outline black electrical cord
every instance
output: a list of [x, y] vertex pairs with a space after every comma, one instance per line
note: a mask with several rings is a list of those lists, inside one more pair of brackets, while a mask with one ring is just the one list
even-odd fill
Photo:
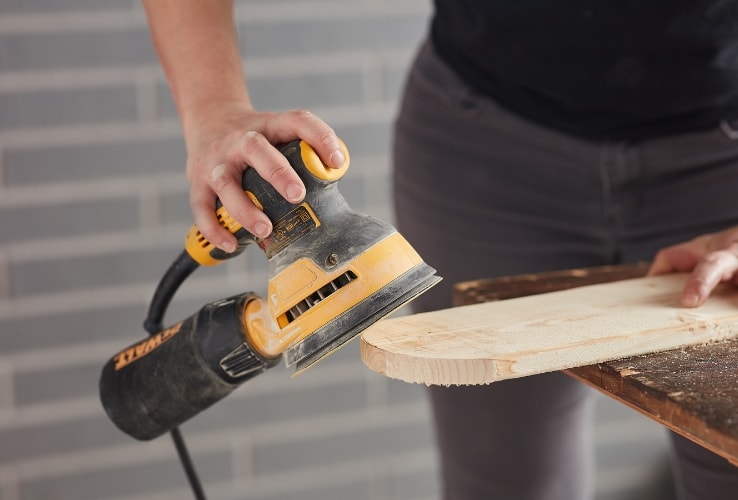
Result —
[[[183, 251], [172, 263], [161, 279], [152, 298], [144, 324], [144, 328], [151, 336], [163, 330], [163, 319], [171, 301], [181, 284], [200, 266], [187, 252]], [[185, 473], [196, 500], [206, 500], [202, 486], [179, 428], [175, 427], [170, 433]]]
[[179, 428], [175, 427], [170, 433], [182, 465], [186, 476], [193, 492], [194, 498], [197, 500], [207, 500], [200, 481]]
[[152, 335], [159, 332], [163, 329], [163, 319], [174, 295], [180, 286], [199, 266], [199, 265], [187, 252], [183, 250], [172, 263], [160, 280], [158, 285], [151, 300], [146, 318], [143, 325], [145, 330]]

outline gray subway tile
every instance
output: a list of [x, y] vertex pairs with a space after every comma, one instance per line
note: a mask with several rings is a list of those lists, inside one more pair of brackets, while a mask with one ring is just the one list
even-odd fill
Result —
[[406, 404], [413, 401], [421, 402], [426, 400], [427, 394], [427, 387], [420, 384], [411, 384], [396, 380], [387, 379], [388, 395], [388, 401], [390, 405], [397, 405]]
[[0, 226], [3, 230], [0, 234], [0, 244], [44, 239], [58, 237], [87, 235], [115, 231], [135, 230], [139, 225], [139, 200], [135, 196], [131, 197], [110, 198], [105, 200], [73, 201], [57, 204], [26, 206], [11, 206], [0, 209]]
[[0, 35], [0, 72], [44, 70], [156, 64], [157, 59], [152, 46], [148, 30], [145, 26], [128, 30], [101, 31], [87, 32], [31, 33], [8, 34]]
[[[349, 380], [344, 383], [300, 389], [296, 382], [290, 388], [274, 391], [253, 393], [249, 392], [249, 382], [237, 389], [241, 392], [240, 397], [227, 397], [208, 409], [203, 414], [188, 422], [183, 427], [186, 431], [197, 432], [210, 429], [242, 428], [246, 425], [257, 425], [282, 420], [288, 425], [290, 421], [297, 422], [301, 419], [317, 416], [334, 414], [365, 408], [367, 403], [367, 385], [362, 381]], [[271, 370], [285, 370], [283, 364], [279, 364]]]
[[82, 11], [87, 12], [91, 10], [101, 11], [106, 10], [120, 10], [131, 9], [133, 4], [130, 0], [66, 0], [62, 1], [44, 0], [3, 0], [0, 4], [0, 13], [8, 14], [15, 13], [36, 13], [43, 14], [67, 12]]
[[391, 48], [413, 48], [419, 41], [427, 23], [427, 16], [419, 14], [399, 14], [382, 17], [359, 17], [339, 20], [291, 20], [280, 22], [278, 27], [273, 23], [253, 23], [247, 22], [240, 26], [240, 41], [242, 52], [247, 57], [265, 57], [289, 55], [325, 55], [365, 49], [374, 51]]
[[90, 449], [103, 449], [116, 444], [130, 444], [131, 438], [125, 435], [120, 431], [109, 421], [100, 406], [99, 414], [95, 416], [77, 420], [56, 423], [22, 426], [15, 428], [3, 428], [0, 432], [0, 464], [7, 464], [19, 461], [29, 460]]
[[407, 74], [407, 68], [389, 67], [382, 72], [383, 92], [382, 97], [389, 102], [399, 101], [403, 93]]
[[[399, 500], [426, 499], [435, 498], [439, 498], [439, 487], [437, 473], [435, 467], [428, 467], [427, 469], [405, 473], [392, 472], [390, 479], [390, 487], [392, 498]], [[428, 450], [429, 456], [434, 453], [434, 449], [430, 448]]]
[[[256, 494], [252, 500], [365, 500], [370, 500], [377, 497], [372, 496], [373, 489], [371, 479], [368, 473], [367, 477], [349, 482], [344, 484], [334, 484], [334, 478], [329, 478], [326, 485], [304, 487], [297, 491], [287, 492], [281, 491], [270, 493]], [[290, 481], [290, 476], [285, 476], [285, 481]], [[357, 469], [362, 468], [362, 464], [357, 464]], [[243, 499], [243, 496], [235, 498]], [[297, 477], [294, 481], [298, 481]]]
[[181, 173], [184, 177], [186, 156], [182, 138], [172, 138], [157, 140], [137, 140], [117, 142], [96, 142], [60, 146], [17, 149], [9, 148], [5, 149], [2, 161], [5, 184], [11, 186], [50, 183], [64, 181], [124, 178], [136, 175], [156, 174], [168, 172]]
[[161, 194], [161, 222], [164, 226], [171, 224], [193, 224], [193, 218], [189, 203], [189, 191], [172, 191]]
[[[165, 492], [174, 488], [188, 489], [188, 484], [181, 465], [177, 460], [173, 447], [172, 458], [160, 460], [147, 460], [142, 449], [142, 459], [140, 463], [104, 469], [81, 470], [75, 474], [21, 481], [22, 499], [57, 499], [98, 500], [110, 498], [122, 498], [143, 493]], [[193, 454], [196, 470], [203, 484], [206, 494], [208, 484], [215, 484], [232, 480], [231, 456], [227, 449], [212, 452]]]
[[53, 90], [20, 91], [0, 93], [0, 130], [7, 130], [13, 128], [24, 128], [103, 123], [108, 122], [135, 121], [137, 116], [136, 91], [132, 84], [106, 87]]
[[39, 261], [19, 262], [11, 265], [11, 292], [15, 297], [38, 293], [57, 292], [89, 288], [151, 282], [164, 274], [167, 266], [176, 257], [178, 250], [168, 249], [156, 249], [128, 250], [110, 253]]
[[[353, 124], [342, 125], [336, 128], [336, 132], [343, 140], [349, 149], [350, 154], [357, 157], [366, 156], [376, 156], [385, 155], [390, 151], [391, 143], [391, 123], [388, 121], [373, 121]], [[359, 170], [364, 173], [369, 174], [371, 173], [373, 166], [367, 163], [353, 162], [351, 168]]]
[[249, 84], [250, 92], [255, 105], [260, 109], [279, 110], [298, 108], [308, 109], [325, 106], [355, 105], [362, 102], [364, 94], [363, 75], [358, 71], [342, 73], [329, 73], [288, 76], [279, 75], [270, 77], [259, 77], [251, 78]]
[[70, 311], [54, 314], [44, 314], [0, 320], [0, 351], [6, 354], [11, 353], [53, 348], [97, 341], [103, 342], [121, 339], [122, 347], [144, 333], [142, 326], [147, 306], [143, 303], [95, 310]]
[[325, 465], [347, 461], [375, 458], [413, 450], [426, 448], [431, 439], [431, 431], [428, 425], [420, 425], [416, 422], [411, 423], [377, 428], [368, 427], [349, 433], [337, 433], [329, 437], [323, 436], [305, 436], [304, 439], [274, 443], [256, 443], [254, 451], [254, 468], [257, 474], [263, 473], [274, 474], [299, 468], [308, 463], [314, 465]]
[[[357, 105], [363, 101], [365, 93], [363, 75], [359, 70], [349, 72], [314, 73], [290, 75], [253, 76], [249, 77], [249, 91], [256, 109], [275, 111], [349, 105]], [[172, 100], [169, 88], [166, 84], [157, 85], [158, 116], [174, 119], [179, 116]]]
[[[98, 382], [101, 370], [108, 358], [101, 357], [98, 363], [70, 366], [48, 370], [22, 371], [16, 374], [15, 381], [15, 392], [16, 404], [20, 406], [57, 401], [94, 395], [98, 393]], [[121, 348], [125, 347], [122, 343]], [[111, 352], [111, 356], [115, 353]]]

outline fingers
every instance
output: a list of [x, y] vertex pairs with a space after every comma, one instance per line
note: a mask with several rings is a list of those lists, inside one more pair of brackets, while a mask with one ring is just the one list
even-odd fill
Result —
[[686, 307], [697, 307], [703, 304], [718, 284], [724, 281], [734, 281], [738, 272], [738, 244], [734, 243], [727, 248], [709, 253], [698, 263], [692, 272], [682, 292], [681, 303]]
[[209, 182], [203, 182], [193, 183], [190, 193], [190, 204], [195, 223], [204, 237], [219, 248], [227, 252], [235, 252], [237, 241], [234, 235], [220, 225], [215, 212], [216, 198], [220, 200], [222, 204], [234, 219], [243, 227], [252, 234], [260, 238], [265, 238], [271, 233], [272, 225], [268, 217], [258, 208], [252, 202], [245, 193], [242, 184], [243, 168], [237, 168], [221, 163], [211, 169]]
[[699, 254], [692, 248], [691, 243], [686, 244], [682, 244], [669, 247], [658, 252], [651, 265], [647, 274], [651, 276], [666, 274], [674, 272], [687, 272], [693, 270], [699, 261]]
[[271, 233], [272, 225], [269, 219], [245, 194], [242, 184], [243, 173], [246, 167], [237, 158], [252, 158], [251, 162], [260, 166], [260, 175], [273, 184], [286, 200], [294, 203], [299, 202], [304, 196], [304, 186], [285, 158], [267, 142], [265, 138], [254, 132], [250, 132], [245, 140], [239, 141], [245, 144], [245, 151], [240, 154], [228, 154], [232, 159], [230, 164], [220, 163], [209, 169], [205, 168], [198, 169], [201, 174], [192, 184], [190, 195], [190, 204], [195, 223], [204, 237], [219, 248], [227, 252], [234, 252], [237, 246], [237, 240], [229, 231], [221, 226], [216, 215], [216, 199], [220, 200], [223, 206], [236, 221], [250, 233], [260, 238], [265, 238]]
[[[305, 186], [286, 158], [262, 135], [256, 132], [250, 131], [245, 134], [240, 144], [241, 148], [237, 153], [237, 159], [255, 169], [263, 179], [269, 183], [290, 203], [299, 203], [305, 197]], [[225, 198], [220, 198], [226, 208], [230, 206]], [[237, 213], [231, 213], [242, 225]], [[249, 210], [242, 215], [248, 215]], [[220, 190], [215, 190], [220, 194]]]
[[738, 284], [738, 243], [735, 236], [736, 228], [719, 233], [704, 235], [687, 242], [666, 248], [658, 252], [647, 275], [656, 275], [674, 272], [691, 272], [690, 276], [682, 291], [681, 304], [686, 307], [697, 307], [703, 304], [718, 284], [731, 281]]
[[230, 252], [236, 249], [236, 239], [230, 232], [220, 226], [215, 215], [216, 198], [220, 200], [234, 219], [253, 235], [264, 239], [271, 233], [272, 225], [267, 216], [245, 195], [242, 184], [243, 171], [247, 168], [254, 168], [262, 178], [276, 189], [283, 198], [293, 204], [300, 203], [305, 197], [305, 186], [288, 161], [274, 145], [300, 138], [309, 144], [328, 167], [341, 168], [347, 160], [342, 144], [331, 127], [309, 111], [297, 110], [283, 113], [245, 113], [241, 120], [228, 121], [211, 134], [209, 139], [196, 146], [188, 161], [188, 174], [191, 182], [190, 203], [196, 225], [204, 237], [224, 251]]
[[340, 141], [334, 130], [326, 123], [311, 112], [304, 110], [294, 110], [275, 115], [267, 124], [265, 135], [273, 142], [285, 142], [299, 137], [311, 145], [320, 158], [329, 168], [342, 168], [347, 159]]
[[[217, 195], [207, 182], [194, 182], [190, 191], [190, 206], [195, 224], [202, 235], [209, 241], [219, 248], [229, 253], [235, 251], [237, 246], [237, 241], [234, 235], [220, 225], [216, 215], [216, 201]], [[218, 164], [212, 170], [212, 177], [216, 178], [219, 189], [227, 193], [233, 192], [238, 185], [234, 177], [228, 177], [226, 165]], [[251, 204], [250, 199], [242, 200], [242, 204]], [[245, 196], [241, 191], [241, 195]]]
[[190, 192], [190, 206], [193, 216], [195, 225], [202, 235], [209, 241], [220, 249], [230, 253], [236, 250], [237, 244], [236, 237], [219, 225], [215, 212], [215, 194], [203, 185], [193, 185]]

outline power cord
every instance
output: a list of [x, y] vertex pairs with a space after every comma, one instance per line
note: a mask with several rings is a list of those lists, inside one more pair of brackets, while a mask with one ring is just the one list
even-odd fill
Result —
[[[174, 295], [182, 283], [200, 266], [187, 252], [183, 251], [172, 263], [161, 279], [152, 298], [144, 324], [144, 328], [151, 336], [163, 330], [163, 319]], [[175, 427], [170, 432], [181, 463], [196, 500], [206, 500], [201, 483], [179, 428]]]

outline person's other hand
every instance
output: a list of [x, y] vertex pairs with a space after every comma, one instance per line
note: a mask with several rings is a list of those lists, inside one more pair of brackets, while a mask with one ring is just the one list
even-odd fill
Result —
[[190, 183], [190, 205], [195, 223], [204, 237], [224, 251], [231, 252], [236, 249], [236, 237], [219, 225], [215, 213], [216, 198], [220, 199], [226, 209], [246, 230], [262, 239], [271, 233], [272, 225], [267, 216], [252, 203], [242, 189], [242, 176], [245, 168], [253, 168], [289, 202], [298, 203], [305, 197], [305, 187], [286, 159], [273, 145], [299, 138], [309, 143], [327, 166], [338, 169], [346, 162], [339, 140], [332, 128], [315, 115], [307, 111], [299, 110], [277, 113], [258, 112], [242, 104], [227, 103], [210, 109], [194, 123], [185, 124], [185, 137], [187, 148], [187, 177]]
[[721, 232], [703, 235], [686, 242], [662, 249], [657, 254], [649, 270], [648, 275], [658, 275], [673, 272], [692, 272], [682, 292], [681, 299], [682, 305], [686, 307], [696, 307], [702, 305], [717, 285], [722, 282], [729, 282], [738, 285], [738, 225]]

